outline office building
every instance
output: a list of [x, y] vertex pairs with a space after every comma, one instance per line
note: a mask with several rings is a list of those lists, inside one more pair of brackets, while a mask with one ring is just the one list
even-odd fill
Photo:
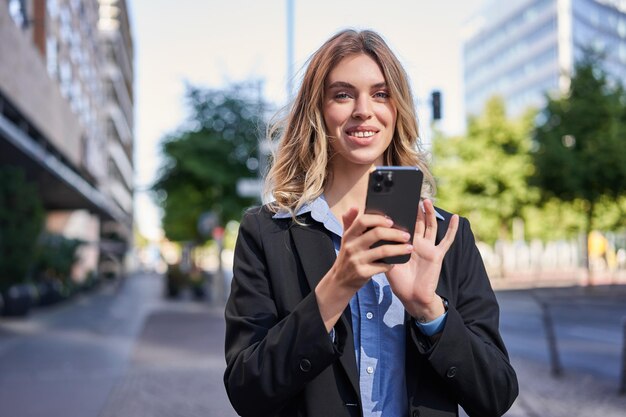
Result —
[[465, 29], [463, 54], [465, 91], [464, 96], [466, 114], [479, 114], [490, 96], [499, 95], [504, 98], [510, 115], [518, 115], [529, 107], [540, 108], [544, 102], [544, 93], [557, 94], [567, 90], [574, 65], [586, 48], [592, 48], [606, 53], [605, 69], [613, 79], [626, 80], [626, 0], [513, 0], [504, 2], [492, 0], [474, 17], [467, 22]]
[[49, 231], [85, 240], [90, 243], [88, 250], [83, 250], [86, 272], [107, 266], [119, 272], [126, 252], [132, 240], [133, 186], [133, 44], [125, 0], [0, 0], [0, 163], [23, 167], [29, 180], [36, 182], [46, 213], [46, 226]]

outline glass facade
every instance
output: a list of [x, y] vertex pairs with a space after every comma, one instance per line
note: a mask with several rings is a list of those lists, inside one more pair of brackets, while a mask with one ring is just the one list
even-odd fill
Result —
[[545, 93], [556, 93], [568, 87], [567, 74], [571, 73], [574, 61], [580, 57], [584, 48], [592, 48], [603, 51], [606, 55], [606, 70], [617, 79], [626, 79], [626, 9], [620, 2], [604, 0], [514, 0], [504, 3], [491, 0], [480, 14], [467, 23], [463, 54], [464, 64], [465, 108], [467, 114], [479, 114], [490, 96], [499, 95], [505, 99], [509, 114], [518, 115], [529, 107], [538, 107], [543, 105]]

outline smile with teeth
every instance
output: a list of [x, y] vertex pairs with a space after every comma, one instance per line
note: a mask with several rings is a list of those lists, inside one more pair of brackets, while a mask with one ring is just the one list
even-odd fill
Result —
[[348, 134], [352, 136], [361, 138], [365, 138], [373, 136], [376, 132], [372, 131], [355, 131], [353, 132], [348, 132]]

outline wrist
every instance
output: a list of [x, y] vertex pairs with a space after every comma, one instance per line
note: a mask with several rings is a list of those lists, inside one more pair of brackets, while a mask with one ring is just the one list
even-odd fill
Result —
[[414, 302], [407, 311], [418, 323], [425, 323], [430, 322], [442, 316], [447, 310], [447, 301], [439, 296], [435, 296], [431, 302], [427, 303], [422, 303]]
[[355, 292], [343, 285], [335, 279], [332, 268], [327, 275], [322, 278], [314, 290], [315, 295], [320, 313], [323, 321], [326, 327], [327, 331], [331, 330], [345, 309]]

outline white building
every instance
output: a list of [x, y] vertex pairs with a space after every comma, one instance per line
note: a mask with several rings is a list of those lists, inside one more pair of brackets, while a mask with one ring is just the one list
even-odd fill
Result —
[[606, 71], [618, 80], [626, 80], [626, 0], [516, 0], [504, 1], [492, 0], [466, 24], [463, 55], [465, 92], [464, 97], [466, 114], [480, 114], [487, 99], [494, 95], [501, 95], [505, 100], [509, 114], [517, 115], [529, 107], [540, 107], [544, 102], [544, 92], [557, 93], [567, 90], [574, 63], [581, 55], [583, 48], [588, 47], [603, 51], [606, 55]]

